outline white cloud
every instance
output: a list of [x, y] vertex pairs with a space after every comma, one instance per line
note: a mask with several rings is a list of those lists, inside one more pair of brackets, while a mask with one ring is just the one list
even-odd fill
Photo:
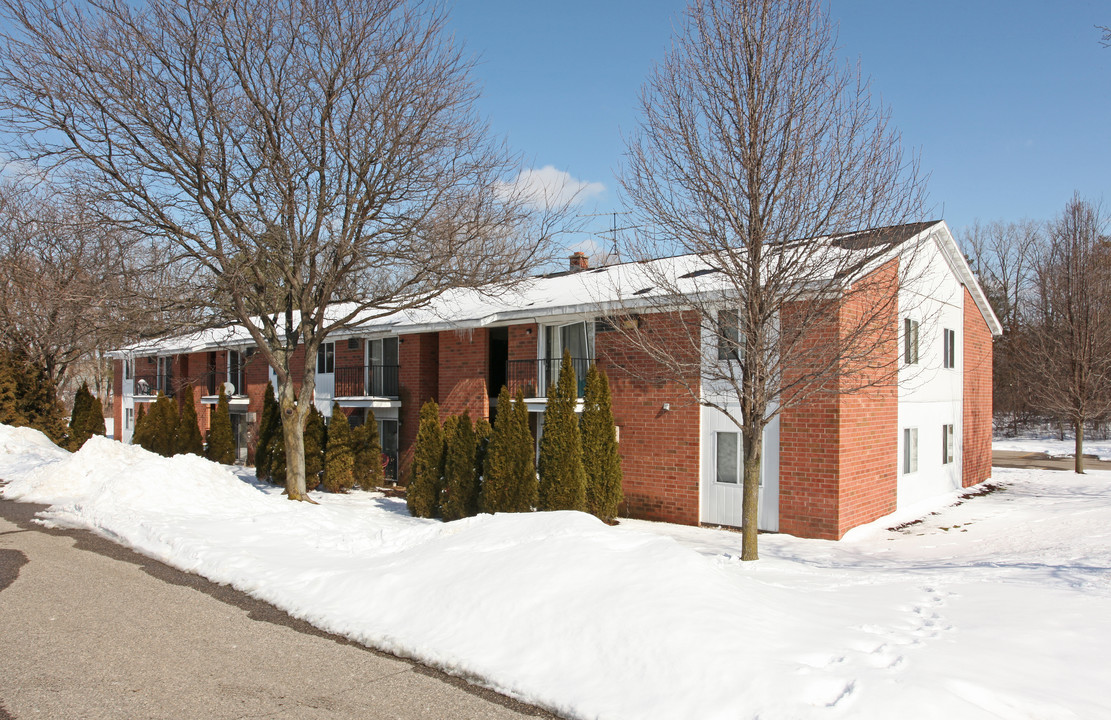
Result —
[[597, 182], [589, 182], [572, 177], [568, 172], [560, 170], [549, 164], [539, 169], [528, 169], [521, 171], [514, 180], [504, 185], [507, 194], [513, 192], [522, 194], [530, 203], [540, 207], [559, 207], [566, 204], [578, 205], [605, 192], [606, 188], [604, 184]]

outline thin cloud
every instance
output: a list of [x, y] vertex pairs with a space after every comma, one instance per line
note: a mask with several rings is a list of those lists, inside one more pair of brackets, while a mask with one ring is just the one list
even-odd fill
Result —
[[558, 169], [551, 165], [547, 165], [539, 169], [528, 169], [521, 171], [513, 181], [504, 184], [505, 194], [518, 194], [532, 204], [544, 208], [553, 208], [569, 205], [579, 205], [604, 193], [606, 189], [605, 184], [576, 179], [567, 172]]

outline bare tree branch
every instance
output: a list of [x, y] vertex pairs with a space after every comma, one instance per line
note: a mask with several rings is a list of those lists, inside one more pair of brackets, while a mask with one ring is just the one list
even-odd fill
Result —
[[922, 188], [915, 159], [904, 155], [886, 109], [873, 103], [867, 81], [837, 58], [834, 33], [825, 8], [816, 0], [694, 0], [672, 50], [652, 74], [641, 95], [641, 128], [629, 144], [622, 185], [639, 214], [634, 223], [648, 229], [631, 240], [627, 253], [641, 259], [672, 252], [691, 253], [693, 264], [685, 274], [671, 273], [672, 264], [647, 264], [654, 315], [675, 312], [682, 330], [659, 331], [655, 322], [619, 323], [631, 342], [655, 360], [659, 373], [686, 387], [692, 401], [720, 410], [736, 424], [744, 438], [743, 559], [757, 558], [757, 505], [763, 430], [775, 414], [818, 393], [845, 392], [891, 383], [897, 369], [898, 288], [910, 263], [895, 260], [902, 243], [925, 228], [921, 225], [853, 235], [850, 231], [899, 224], [920, 212]]
[[11, 31], [3, 38], [0, 101], [10, 129], [21, 137], [20, 156], [49, 168], [63, 168], [104, 198], [107, 219], [146, 236], [170, 239], [181, 258], [202, 275], [211, 323], [243, 323], [277, 376], [288, 453], [290, 498], [304, 498], [302, 433], [316, 385], [312, 362], [295, 374], [289, 361], [299, 347], [311, 358], [326, 335], [355, 321], [424, 304], [450, 287], [479, 285], [520, 275], [542, 257], [551, 235], [553, 213], [538, 215], [503, 182], [515, 164], [472, 107], [478, 92], [469, 76], [471, 63], [446, 30], [441, 5], [405, 0], [200, 0], [153, 0], [139, 7], [121, 0], [103, 0], [80, 6], [48, 0], [2, 0]]

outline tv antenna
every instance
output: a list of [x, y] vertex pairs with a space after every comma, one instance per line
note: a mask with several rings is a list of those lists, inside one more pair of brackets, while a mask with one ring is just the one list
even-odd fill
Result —
[[611, 227], [601, 232], [592, 233], [593, 236], [604, 240], [609, 238], [611, 246], [611, 257], [619, 261], [619, 255], [617, 243], [618, 232], [640, 227], [636, 225], [627, 225], [622, 227], [618, 227], [618, 216], [632, 215], [632, 211], [613, 211], [611, 212], [587, 214], [577, 216], [582, 218], [605, 217], [611, 217]]

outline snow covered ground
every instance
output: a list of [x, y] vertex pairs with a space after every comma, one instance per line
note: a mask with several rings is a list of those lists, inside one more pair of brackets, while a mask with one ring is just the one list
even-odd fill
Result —
[[10, 481], [0, 492], [7, 498], [50, 503], [42, 522], [90, 529], [170, 564], [233, 585], [328, 630], [429, 664], [575, 718], [1111, 718], [1108, 648], [1111, 644], [1111, 473], [995, 470], [999, 491], [957, 502], [955, 496], [901, 531], [886, 531], [894, 519], [858, 529], [840, 543], [763, 535], [761, 562], [741, 563], [737, 533], [632, 521], [610, 528], [578, 512], [484, 516], [447, 524], [410, 518], [402, 502], [359, 491], [348, 496], [316, 495], [320, 506], [291, 503], [247, 474], [191, 456], [166, 459], [98, 437], [72, 456], [33, 431], [0, 426], [0, 477]]
[[[1075, 439], [1070, 436], [1063, 440], [1058, 439], [1057, 434], [1039, 433], [1031, 433], [1012, 438], [996, 436], [993, 440], [993, 448], [997, 450], [1010, 450], [1034, 453], [1039, 452], [1044, 453], [1052, 457], [1073, 457], [1075, 450]], [[1097, 439], [1086, 439], [1084, 443], [1083, 454], [1097, 456], [1100, 460], [1111, 461], [1111, 440]]]

